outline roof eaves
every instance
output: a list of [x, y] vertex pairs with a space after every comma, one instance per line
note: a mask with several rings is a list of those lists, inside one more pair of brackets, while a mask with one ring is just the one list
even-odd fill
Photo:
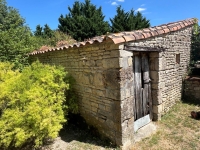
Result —
[[76, 47], [80, 47], [94, 44], [95, 43], [101, 43], [108, 40], [109, 39], [115, 44], [119, 44], [121, 43], [139, 40], [146, 39], [152, 37], [153, 37], [171, 32], [173, 32], [181, 29], [194, 24], [195, 22], [196, 24], [196, 19], [192, 18], [193, 19], [188, 19], [181, 21], [174, 22], [154, 27], [147, 28], [140, 30], [125, 32], [116, 33], [107, 35], [98, 36], [83, 42], [73, 43], [75, 44], [69, 45], [65, 45], [61, 47], [53, 48], [47, 48], [46, 50], [42, 50], [34, 51], [28, 55], [34, 55], [51, 51], [62, 50]]

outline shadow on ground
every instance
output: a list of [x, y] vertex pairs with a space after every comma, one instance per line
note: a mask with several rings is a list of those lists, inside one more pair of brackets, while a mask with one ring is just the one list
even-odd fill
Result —
[[62, 140], [68, 143], [72, 142], [73, 141], [78, 141], [83, 143], [87, 143], [89, 144], [98, 146], [106, 148], [116, 148], [116, 144], [115, 146], [110, 140], [106, 138], [101, 136], [95, 128], [91, 126], [88, 126], [84, 119], [79, 115], [69, 114], [68, 118], [68, 122], [60, 132], [60, 136]]

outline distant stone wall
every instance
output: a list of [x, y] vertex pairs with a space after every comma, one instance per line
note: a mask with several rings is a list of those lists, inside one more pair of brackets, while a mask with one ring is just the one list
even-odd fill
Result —
[[200, 105], [200, 77], [191, 77], [193, 76], [189, 77], [189, 75], [184, 81], [184, 99], [185, 101], [199, 103]]
[[110, 43], [106, 43], [102, 44], [95, 44], [87, 46], [76, 48], [64, 50], [56, 51], [52, 51], [47, 53], [35, 55], [30, 59], [39, 59], [40, 62], [57, 65], [62, 65], [70, 73], [76, 81], [76, 85], [73, 87], [75, 88], [79, 98], [79, 105], [80, 113], [86, 120], [88, 124], [92, 125], [98, 129], [100, 133], [111, 139], [115, 143], [122, 145], [121, 136], [121, 105], [120, 98], [121, 100], [120, 91], [120, 74], [123, 74], [123, 71], [120, 71], [120, 47], [122, 50], [123, 46], [117, 45]]

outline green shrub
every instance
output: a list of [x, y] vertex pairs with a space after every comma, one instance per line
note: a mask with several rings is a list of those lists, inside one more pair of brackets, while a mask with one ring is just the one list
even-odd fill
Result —
[[62, 127], [62, 123], [66, 122], [64, 109], [68, 110], [67, 106], [63, 106], [63, 103], [66, 103], [65, 98], [65, 93], [68, 88], [69, 90], [69, 84], [64, 83], [64, 79], [69, 83], [66, 78], [66, 73], [63, 68], [59, 67], [52, 66], [40, 64], [38, 61], [29, 66], [25, 68], [21, 73], [18, 71], [12, 71], [13, 66], [8, 63], [0, 63], [0, 147], [9, 149], [15, 147], [21, 147], [25, 144], [29, 143], [33, 143], [37, 147], [41, 145], [45, 139], [53, 138], [57, 137], [58, 133]]

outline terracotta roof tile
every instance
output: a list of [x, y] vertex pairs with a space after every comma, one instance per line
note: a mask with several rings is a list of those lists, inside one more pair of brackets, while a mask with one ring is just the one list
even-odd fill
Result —
[[146, 33], [146, 32], [150, 32], [150, 29], [148, 28], [143, 29], [141, 30]]
[[144, 39], [145, 38], [141, 32], [138, 32], [136, 31], [132, 33], [136, 38], [136, 40]]
[[99, 36], [93, 38], [86, 41], [76, 43], [69, 45], [61, 45], [57, 47], [53, 48], [46, 46], [41, 47], [40, 49], [29, 54], [30, 55], [35, 55], [39, 53], [44, 53], [50, 51], [62, 50], [75, 47], [78, 47], [90, 45], [97, 43], [101, 43], [106, 41], [109, 39], [115, 44], [123, 43], [126, 42], [139, 40], [148, 38], [153, 37], [171, 32], [179, 30], [188, 26], [190, 26], [196, 23], [196, 19], [192, 18], [191, 19], [187, 19], [182, 21], [174, 22], [154, 27], [147, 28], [140, 30], [124, 32], [117, 33]]
[[164, 33], [169, 33], [170, 31], [168, 27], [167, 27], [163, 29]]
[[184, 20], [183, 22], [185, 26], [188, 26], [188, 23]]
[[123, 38], [124, 38], [126, 42], [131, 41], [132, 41], [136, 40], [135, 36], [131, 35], [124, 35]]
[[111, 38], [114, 43], [117, 44], [125, 42], [125, 39], [122, 37], [114, 37], [112, 38]]
[[159, 35], [164, 34], [165, 33], [163, 29], [158, 29], [157, 31]]
[[159, 35], [156, 29], [155, 31], [155, 28], [152, 28], [150, 32], [152, 35], [152, 37], [155, 36]]
[[143, 35], [146, 39], [147, 38], [151, 37], [151, 33], [149, 32], [144, 32]]

